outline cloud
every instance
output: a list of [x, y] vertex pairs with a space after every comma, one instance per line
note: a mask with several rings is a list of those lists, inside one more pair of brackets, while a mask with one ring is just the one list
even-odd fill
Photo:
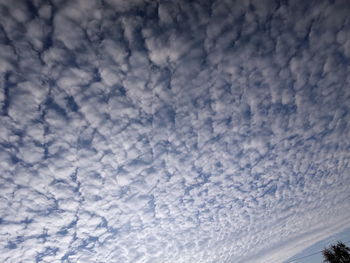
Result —
[[311, 244], [349, 226], [349, 142], [349, 42], [349, 4], [346, 0], [316, 2], [234, 1], [165, 2], [153, 1], [50, 1], [3, 1], [0, 5], [1, 107], [0, 144], [0, 199], [0, 261], [5, 262], [228, 262], [281, 262]]

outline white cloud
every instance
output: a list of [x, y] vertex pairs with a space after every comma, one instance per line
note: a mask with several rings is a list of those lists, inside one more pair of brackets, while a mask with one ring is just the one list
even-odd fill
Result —
[[273, 1], [254, 1], [249, 5], [231, 1], [162, 3], [139, 0], [94, 2], [74, 1], [68, 4], [55, 2], [55, 6], [36, 2], [31, 5], [0, 3], [1, 74], [0, 177], [1, 196], [0, 215], [0, 262], [251, 262], [281, 261], [330, 234], [348, 227], [349, 209], [348, 196], [349, 128], [348, 51], [346, 10], [350, 9], [345, 0], [307, 4], [275, 5]]

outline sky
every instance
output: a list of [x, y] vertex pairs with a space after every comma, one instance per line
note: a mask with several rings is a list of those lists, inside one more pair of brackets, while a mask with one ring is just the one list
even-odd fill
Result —
[[349, 247], [350, 245], [350, 228], [348, 228], [343, 231], [330, 236], [325, 239], [318, 242], [306, 248], [301, 252], [287, 260], [283, 262], [286, 263], [319, 263], [323, 262], [324, 259], [322, 255], [322, 251], [326, 248], [330, 248], [332, 245], [336, 245], [339, 241], [344, 243], [345, 245]]
[[297, 255], [307, 248], [350, 228], [350, 0], [289, 0], [167, 0], [0, 0], [0, 262], [7, 263], [234, 263], [281, 263]]

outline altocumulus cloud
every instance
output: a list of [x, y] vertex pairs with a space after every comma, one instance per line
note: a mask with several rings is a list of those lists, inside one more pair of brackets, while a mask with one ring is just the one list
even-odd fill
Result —
[[350, 96], [350, 2], [345, 0], [295, 1], [281, 0], [224, 1], [203, 0], [193, 1], [101, 0], [81, 1], [47, 0], [0, 0], [0, 72], [1, 76], [0, 115], [0, 261], [5, 263], [50, 262], [118, 263], [145, 262], [149, 263], [236, 262], [280, 262], [304, 248], [334, 232], [350, 227], [349, 176], [350, 140], [349, 114]]

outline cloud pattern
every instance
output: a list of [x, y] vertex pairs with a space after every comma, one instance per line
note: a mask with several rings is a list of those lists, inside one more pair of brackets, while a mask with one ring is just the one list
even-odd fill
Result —
[[150, 262], [281, 262], [311, 244], [334, 232], [350, 226], [350, 204], [349, 200], [350, 116], [350, 2], [345, 0], [298, 1], [278, 0], [224, 1], [78, 0], [1, 0], [0, 5], [0, 65], [1, 81], [0, 104], [1, 109], [0, 126], [0, 261], [5, 263], [60, 262], [108, 263]]

